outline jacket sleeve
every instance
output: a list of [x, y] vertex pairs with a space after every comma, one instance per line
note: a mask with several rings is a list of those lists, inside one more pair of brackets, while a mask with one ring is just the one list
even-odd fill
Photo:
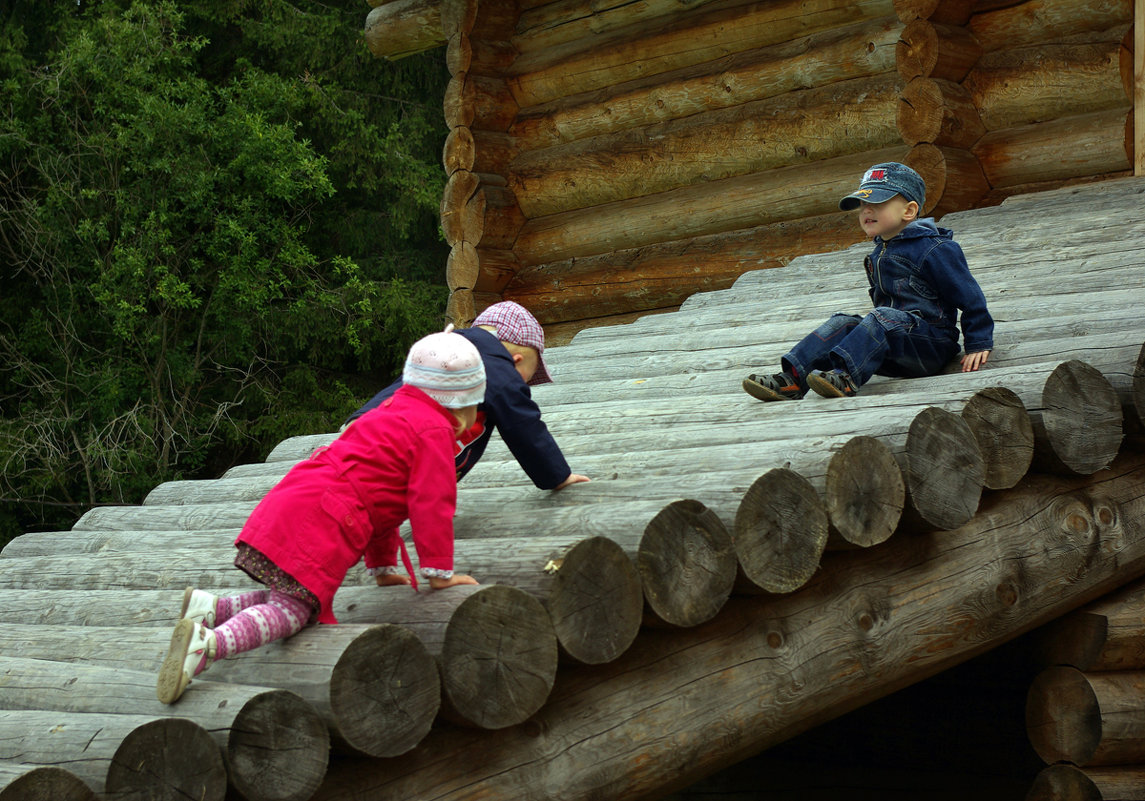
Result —
[[933, 248], [927, 258], [933, 279], [940, 296], [961, 310], [961, 323], [965, 352], [972, 353], [993, 349], [993, 334], [994, 322], [988, 310], [985, 295], [970, 271], [961, 247], [950, 239]]
[[558, 445], [542, 419], [540, 409], [532, 398], [530, 388], [512, 366], [512, 362], [506, 359], [503, 364], [486, 362], [488, 372], [485, 405], [487, 418], [497, 430], [516, 460], [537, 487], [541, 489], [554, 489], [572, 473]]
[[457, 484], [453, 454], [454, 446], [452, 432], [445, 426], [437, 426], [423, 431], [421, 440], [414, 449], [410, 472], [407, 498], [412, 539], [418, 555], [418, 562], [421, 567], [449, 570], [453, 569], [454, 533], [453, 520], [456, 508], [456, 492]]

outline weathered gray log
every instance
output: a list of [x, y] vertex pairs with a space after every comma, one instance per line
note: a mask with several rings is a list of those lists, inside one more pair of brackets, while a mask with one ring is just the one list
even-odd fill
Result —
[[[323, 718], [340, 750], [373, 757], [397, 756], [414, 747], [426, 735], [440, 707], [440, 685], [433, 657], [413, 633], [397, 625], [341, 625], [308, 627], [291, 638], [214, 663], [204, 676], [206, 680], [274, 688], [294, 693], [313, 706]], [[169, 630], [156, 628], [115, 628], [103, 626], [36, 626], [15, 624], [0, 629], [0, 649], [5, 655], [116, 668], [133, 668], [162, 661], [169, 641]], [[116, 642], [116, 649], [106, 649], [106, 642]]]
[[507, 586], [491, 585], [467, 598], [448, 619], [440, 659], [444, 709], [463, 722], [485, 729], [501, 729], [522, 723], [536, 713], [547, 700], [555, 681], [558, 659], [556, 636], [548, 615], [539, 601], [522, 591]]
[[[512, 539], [509, 531], [499, 540], [460, 541], [455, 548], [456, 569], [475, 575], [483, 583], [509, 583], [537, 597], [551, 613], [565, 657], [590, 664], [611, 660], [628, 645], [638, 631], [643, 602], [640, 578], [634, 565], [643, 528], [670, 500], [645, 505], [647, 518], [632, 523], [629, 552], [612, 543], [577, 532], [577, 525], [570, 525], [570, 535], [533, 537], [523, 541]], [[196, 547], [161, 550], [164, 544], [141, 531], [136, 548], [119, 553], [76, 556], [71, 563], [77, 573], [53, 578], [44, 575], [55, 558], [50, 552], [7, 560], [0, 587], [33, 590], [85, 588], [85, 592], [98, 592], [112, 586], [143, 589], [165, 588], [176, 590], [190, 584], [216, 592], [258, 586], [232, 566], [234, 548], [212, 542]], [[122, 610], [123, 619], [133, 623], [173, 624], [179, 601], [172, 591], [169, 601], [161, 607], [154, 596], [145, 596]], [[360, 570], [351, 570], [343, 583], [347, 586], [366, 584], [373, 588], [373, 580]], [[57, 595], [43, 612], [70, 606], [70, 597]], [[545, 565], [563, 562], [563, 572], [545, 572]], [[16, 599], [23, 614], [30, 612], [20, 599]], [[414, 595], [405, 589], [402, 594], [413, 603]], [[396, 622], [376, 617], [372, 622]], [[162, 562], [160, 569], [145, 566]]]
[[1030, 741], [1037, 754], [1048, 763], [1067, 762], [1080, 766], [1097, 765], [1139, 765], [1145, 763], [1145, 704], [1142, 700], [1145, 687], [1145, 671], [1121, 671], [1102, 673], [1086, 673], [1069, 666], [1055, 666], [1042, 671], [1033, 682], [1027, 697], [1026, 726]]
[[[905, 504], [905, 487], [902, 474], [889, 447], [878, 439], [863, 435], [851, 438], [831, 456], [820, 492], [830, 524], [828, 546], [840, 547], [841, 542], [851, 546], [868, 547], [886, 541], [897, 527]], [[811, 482], [818, 490], [818, 482], [806, 475]]]
[[97, 801], [97, 796], [91, 787], [68, 769], [15, 762], [0, 762], [0, 801]]
[[183, 589], [98, 589], [79, 592], [69, 589], [22, 589], [0, 589], [0, 612], [6, 619], [44, 626], [79, 626], [152, 627], [170, 629], [179, 617]]
[[754, 590], [769, 593], [789, 593], [802, 587], [817, 570], [828, 539], [828, 516], [820, 498], [810, 483], [793, 471], [783, 468], [766, 471], [748, 490], [736, 513], [734, 534], [735, 550], [741, 574], [740, 591]]
[[[615, 663], [563, 676], [552, 698], [531, 723], [504, 732], [495, 743], [460, 732], [435, 731], [408, 758], [364, 765], [334, 764], [314, 801], [343, 801], [382, 792], [398, 797], [513, 799], [517, 801], [548, 799], [554, 781], [568, 797], [642, 797], [678, 787], [868, 702], [944, 670], [1109, 591], [1145, 568], [1145, 502], [1140, 493], [1145, 463], [1140, 457], [1119, 461], [1112, 470], [1092, 478], [1030, 477], [1013, 491], [990, 496], [988, 511], [955, 531], [893, 539], [882, 547], [824, 557], [831, 563], [801, 591], [784, 597], [732, 598], [721, 615], [705, 626], [668, 633], [647, 632]], [[1115, 522], [1107, 526], [1091, 511], [1091, 527], [1081, 532], [1064, 524], [1057, 505], [1062, 497], [1079, 499], [1093, 510], [1116, 509]], [[608, 708], [612, 713], [587, 716], [588, 710]]]
[[[195, 723], [181, 718], [158, 718], [143, 724], [126, 735], [109, 766], [105, 783], [105, 795], [109, 798], [168, 799], [178, 801], [188, 798], [223, 799], [228, 793], [228, 769], [211, 734]], [[273, 786], [278, 777], [269, 777], [255, 787], [244, 786], [242, 790], [246, 798], [272, 798], [293, 801], [305, 801], [311, 791], [311, 787], [295, 788], [286, 796], [276, 792], [288, 786], [284, 783]]]
[[908, 527], [931, 526], [940, 529], [954, 529], [968, 522], [976, 512], [984, 483], [985, 467], [975, 436], [965, 421], [959, 416], [934, 406], [920, 411], [911, 422], [903, 451], [896, 453], [904, 478], [908, 500], [907, 509], [913, 512], [903, 520]]
[[238, 684], [261, 683], [298, 693], [323, 714], [335, 743], [350, 752], [375, 757], [399, 756], [416, 746], [428, 732], [440, 708], [441, 686], [433, 656], [414, 633], [398, 625], [382, 624], [365, 626], [319, 626], [307, 628], [292, 637], [214, 664], [206, 678]]
[[1036, 776], [1024, 801], [1132, 801], [1145, 797], [1145, 767], [1139, 766], [1097, 767], [1082, 768], [1067, 764], [1054, 764], [1046, 767]]
[[[1039, 659], [1044, 665], [1067, 665], [1088, 673], [1130, 670], [1145, 670], [1145, 583], [1138, 581], [1063, 617], [1046, 626], [1039, 632], [1036, 640]], [[1072, 518], [1080, 526], [1084, 517]]]
[[1024, 404], [1018, 395], [1006, 387], [989, 387], [975, 393], [960, 413], [974, 435], [983, 459], [984, 475], [983, 486], [988, 489], [1010, 489], [1028, 472], [1033, 459], [1035, 442], [1032, 422]]
[[87, 714], [32, 710], [2, 710], [0, 716], [0, 761], [7, 763], [20, 762], [66, 769], [101, 795], [118, 798], [211, 798], [222, 800], [226, 791], [226, 770], [219, 747], [210, 734], [194, 723], [182, 719], [122, 714]]
[[730, 595], [736, 576], [736, 559], [731, 535], [719, 517], [701, 503], [694, 500], [680, 500], [667, 505], [645, 527], [637, 557], [637, 563], [648, 607], [659, 621], [681, 627], [694, 626], [708, 621], [718, 613]]
[[1123, 435], [1123, 415], [1121, 401], [1109, 382], [1096, 368], [1077, 360], [1070, 360], [1058, 366], [1047, 379], [1042, 395], [1042, 409], [1031, 417], [1035, 439], [1034, 465], [1039, 469], [1051, 471], [1065, 470], [1088, 475], [1108, 466], [1119, 451]]
[[222, 551], [231, 547], [241, 528], [194, 531], [168, 530], [140, 531], [126, 530], [74, 530], [43, 532], [30, 532], [11, 540], [0, 554], [0, 558], [43, 557], [64, 552], [79, 556], [113, 555], [131, 551], [151, 550], [155, 551], [203, 547], [213, 548]]
[[327, 769], [329, 742], [327, 727], [312, 706], [296, 695], [285, 691], [196, 680], [176, 705], [163, 705], [155, 698], [155, 677], [161, 658], [157, 657], [152, 672], [4, 656], [0, 656], [0, 709], [115, 714], [144, 714], [158, 717], [185, 718], [207, 730], [224, 754], [228, 784], [252, 801], [280, 798], [303, 799], [313, 792]]

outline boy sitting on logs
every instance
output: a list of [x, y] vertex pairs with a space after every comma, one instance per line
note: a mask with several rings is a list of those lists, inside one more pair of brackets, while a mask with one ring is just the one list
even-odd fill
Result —
[[937, 227], [932, 218], [918, 219], [925, 201], [925, 185], [920, 175], [902, 163], [891, 162], [874, 165], [864, 173], [859, 189], [840, 200], [841, 210], [858, 210], [859, 226], [876, 244], [864, 263], [874, 310], [864, 316], [836, 313], [782, 356], [780, 372], [773, 375], [751, 374], [743, 382], [744, 390], [761, 401], [802, 399], [809, 388], [824, 397], [851, 397], [874, 375], [916, 377], [937, 374], [959, 351], [957, 312], [961, 310], [961, 324], [966, 350], [961, 360], [962, 372], [979, 370], [993, 348], [993, 323], [983, 294], [950, 230]]

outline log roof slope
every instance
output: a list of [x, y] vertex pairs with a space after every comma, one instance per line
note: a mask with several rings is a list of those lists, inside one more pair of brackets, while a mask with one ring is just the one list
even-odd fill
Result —
[[535, 396], [574, 469], [594, 479], [555, 494], [535, 490], [504, 448], [494, 445], [459, 487], [456, 565], [483, 585], [434, 593], [375, 587], [354, 570], [335, 601], [340, 626], [310, 628], [291, 639], [212, 666], [174, 707], [157, 703], [153, 684], [186, 585], [224, 592], [250, 583], [231, 563], [233, 538], [256, 503], [285, 472], [335, 433], [286, 440], [262, 463], [237, 466], [218, 479], [160, 484], [141, 506], [94, 508], [69, 531], [23, 535], [0, 552], [0, 716], [8, 749], [0, 755], [0, 798], [116, 798], [379, 799], [573, 799], [654, 797], [975, 656], [1104, 595], [1145, 573], [1145, 469], [1141, 422], [1145, 409], [1145, 248], [1145, 180], [1128, 178], [1010, 198], [1000, 206], [946, 215], [987, 297], [996, 322], [996, 348], [985, 370], [909, 380], [875, 378], [856, 398], [761, 404], [741, 392], [744, 374], [771, 370], [787, 346], [833, 311], [867, 309], [861, 246], [743, 275], [730, 289], [694, 295], [677, 311], [583, 332], [545, 356], [558, 383], [535, 388]]

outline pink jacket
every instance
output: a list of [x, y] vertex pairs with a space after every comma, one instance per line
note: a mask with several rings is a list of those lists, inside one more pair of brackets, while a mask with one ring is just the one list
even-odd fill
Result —
[[314, 593], [321, 603], [319, 622], [336, 623], [330, 604], [350, 568], [364, 557], [367, 567], [396, 565], [400, 541], [399, 526], [408, 518], [420, 566], [451, 570], [453, 565], [453, 521], [456, 499], [454, 416], [418, 388], [404, 386], [385, 404], [360, 417], [329, 446], [318, 450], [308, 459], [294, 466], [253, 511], [236, 541], [250, 544]]

